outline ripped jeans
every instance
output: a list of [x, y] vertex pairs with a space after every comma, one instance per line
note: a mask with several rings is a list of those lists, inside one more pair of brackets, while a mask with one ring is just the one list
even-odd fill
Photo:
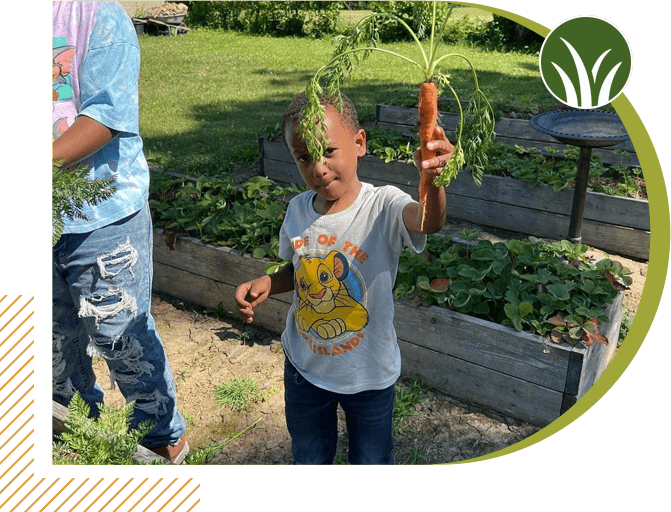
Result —
[[156, 425], [142, 442], [147, 448], [176, 443], [185, 431], [184, 420], [177, 410], [175, 386], [170, 367], [150, 310], [153, 268], [152, 255], [152, 227], [149, 209], [146, 204], [142, 210], [106, 227], [85, 234], [64, 234], [53, 249], [53, 313], [52, 390], [53, 400], [67, 406], [77, 390], [95, 413], [99, 412], [96, 404], [103, 402], [103, 394], [92, 369], [92, 356], [103, 356], [109, 368], [112, 386], [117, 385], [128, 402], [135, 401], [131, 429], [147, 419]]

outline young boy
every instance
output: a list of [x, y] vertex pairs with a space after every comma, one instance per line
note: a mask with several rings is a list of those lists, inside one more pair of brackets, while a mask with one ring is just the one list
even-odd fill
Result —
[[[249, 324], [253, 321], [254, 309], [270, 295], [295, 290], [294, 299], [281, 340], [285, 351], [285, 402], [287, 426], [291, 435], [295, 464], [332, 464], [337, 448], [337, 406], [339, 402], [345, 412], [349, 439], [349, 461], [353, 464], [393, 464], [392, 418], [395, 383], [400, 374], [401, 358], [393, 323], [394, 308], [392, 291], [401, 251], [406, 247], [422, 252], [427, 234], [438, 231], [444, 225], [446, 205], [443, 187], [430, 187], [424, 230], [420, 229], [420, 207], [409, 195], [392, 186], [377, 187], [358, 181], [357, 160], [366, 154], [366, 133], [359, 125], [355, 108], [350, 99], [343, 95], [343, 113], [337, 110], [325, 94], [321, 101], [325, 106], [328, 147], [320, 162], [312, 160], [299, 130], [299, 120], [307, 100], [304, 93], [295, 97], [284, 114], [282, 134], [302, 177], [311, 190], [298, 195], [290, 202], [280, 234], [280, 257], [291, 262], [275, 274], [264, 276], [239, 286], [235, 294], [239, 313]], [[448, 162], [454, 150], [441, 128], [436, 128], [437, 141], [430, 143], [429, 149], [438, 150], [439, 156], [419, 164], [419, 151], [415, 151], [415, 160], [421, 172], [436, 176]]]

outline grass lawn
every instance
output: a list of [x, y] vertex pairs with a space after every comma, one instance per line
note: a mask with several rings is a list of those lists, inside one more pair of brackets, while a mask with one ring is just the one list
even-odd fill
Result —
[[[322, 40], [249, 36], [230, 32], [193, 29], [186, 35], [175, 37], [141, 36], [142, 63], [140, 78], [140, 128], [145, 144], [145, 153], [150, 163], [171, 171], [192, 175], [225, 173], [236, 162], [253, 163], [258, 156], [258, 136], [276, 128], [291, 97], [302, 90], [311, 74], [328, 61], [332, 51], [331, 39]], [[481, 86], [494, 105], [517, 105], [528, 108], [553, 106], [557, 103], [544, 86], [539, 74], [537, 57], [530, 55], [493, 53], [467, 47], [443, 47], [444, 53], [459, 53], [469, 58], [477, 70]], [[362, 121], [374, 119], [376, 103], [415, 104], [418, 84], [422, 79], [414, 68], [381, 53], [375, 53], [356, 71], [344, 90], [355, 102]], [[445, 60], [455, 88], [464, 100], [472, 90], [469, 68], [462, 58]], [[418, 52], [413, 42], [385, 46], [390, 49], [417, 58]]]

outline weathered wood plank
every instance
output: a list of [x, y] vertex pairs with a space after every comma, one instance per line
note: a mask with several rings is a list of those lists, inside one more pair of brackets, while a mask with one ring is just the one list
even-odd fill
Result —
[[[176, 237], [173, 245], [175, 249], [171, 250], [165, 243], [165, 236], [162, 230], [157, 228], [154, 232], [154, 261], [185, 270], [192, 273], [218, 281], [222, 281], [236, 287], [240, 284], [265, 274], [265, 263], [271, 261], [265, 258], [257, 259], [248, 254], [240, 255], [235, 249], [204, 244], [194, 238], [182, 236]], [[292, 302], [292, 293], [286, 293], [273, 296], [288, 302]]]
[[[556, 192], [549, 185], [541, 184], [531, 187], [524, 181], [492, 175], [483, 176], [481, 187], [475, 184], [469, 173], [462, 171], [446, 190], [450, 194], [517, 206], [526, 206], [538, 210], [570, 216], [574, 190], [566, 188]], [[646, 231], [650, 231], [649, 205], [647, 201], [630, 198], [617, 197], [595, 192], [588, 192], [585, 202], [584, 219], [602, 223], [623, 226]], [[400, 167], [403, 164], [394, 164]]]
[[599, 332], [605, 335], [609, 341], [607, 346], [600, 343], [595, 343], [591, 350], [584, 349], [585, 357], [577, 394], [578, 399], [582, 397], [593, 385], [601, 376], [612, 359], [616, 351], [622, 317], [622, 304], [623, 296], [621, 293], [612, 304], [608, 306], [605, 312], [612, 319], [610, 323], [600, 325]]
[[299, 172], [294, 163], [290, 163], [278, 160], [270, 160], [272, 159], [262, 158], [264, 175], [277, 183], [286, 185], [295, 184], [305, 184]]
[[[458, 196], [448, 195], [448, 217], [466, 220], [474, 223], [518, 232], [543, 238], [562, 239], [567, 237], [570, 216], [561, 215], [522, 207], [507, 205]], [[600, 223], [585, 219], [582, 225], [582, 243], [611, 252], [644, 259], [649, 258], [650, 232], [619, 226]]]
[[[216, 308], [220, 305], [226, 310], [236, 314], [235, 291], [237, 287], [226, 283], [185, 271], [181, 269], [160, 263], [155, 263], [154, 268], [153, 290], [163, 293], [209, 308]], [[277, 334], [281, 334], [285, 325], [290, 304], [281, 300], [277, 295], [269, 298], [255, 309], [254, 324]]]
[[407, 300], [403, 300], [395, 302], [395, 326], [398, 338], [415, 343], [422, 339], [422, 345], [431, 350], [519, 378], [564, 393], [566, 381], [566, 370], [572, 346], [565, 344], [546, 346], [542, 337], [528, 333], [518, 332], [500, 325], [438, 307], [418, 308], [411, 306]]
[[64, 406], [52, 400], [52, 427], [53, 435], [55, 436], [62, 433], [66, 431], [65, 421], [67, 414], [67, 408]]
[[562, 393], [465, 361], [437, 352], [425, 347], [399, 339], [399, 344], [402, 356], [402, 376], [419, 375], [427, 385], [434, 386], [439, 391], [464, 401], [483, 406], [510, 416], [541, 426], [545, 426], [555, 420], [559, 415], [562, 399]]

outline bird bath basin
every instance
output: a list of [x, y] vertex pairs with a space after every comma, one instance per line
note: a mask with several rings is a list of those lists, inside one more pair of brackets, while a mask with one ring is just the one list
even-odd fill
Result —
[[622, 122], [616, 113], [601, 111], [568, 109], [547, 112], [530, 118], [530, 124], [533, 128], [554, 138], [562, 143], [580, 147], [580, 154], [574, 192], [568, 238], [572, 243], [581, 243], [581, 229], [587, 190], [592, 148], [612, 146], [628, 140], [629, 136]]

